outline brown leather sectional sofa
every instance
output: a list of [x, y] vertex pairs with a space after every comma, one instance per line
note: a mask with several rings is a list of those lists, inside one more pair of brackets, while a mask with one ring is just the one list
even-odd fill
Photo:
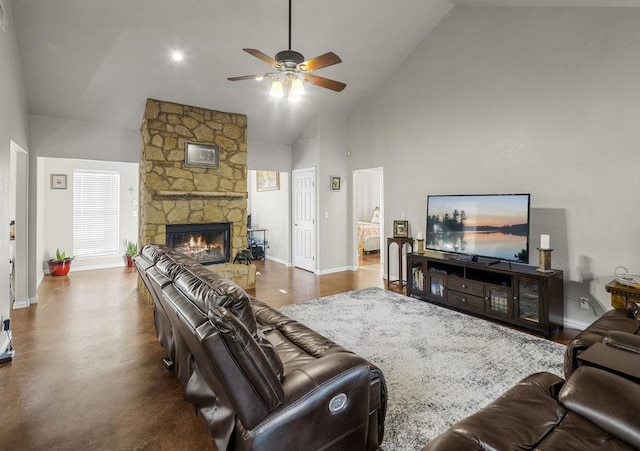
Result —
[[615, 309], [607, 312], [574, 338], [567, 347], [564, 359], [564, 370], [566, 381], [549, 373], [538, 373], [527, 377], [495, 401], [476, 413], [458, 422], [424, 447], [422, 451], [460, 450], [627, 450], [640, 449], [640, 384], [607, 371], [587, 366], [580, 366], [577, 357], [593, 344], [604, 342], [635, 354], [640, 353], [639, 316], [636, 304], [630, 304], [627, 309]]
[[591, 367], [579, 367], [567, 381], [549, 373], [537, 373], [526, 378], [485, 408], [453, 425], [450, 429], [427, 444], [422, 451], [531, 450], [627, 450], [640, 449], [640, 420], [638, 416], [638, 401], [640, 397], [640, 385], [609, 372]]
[[387, 393], [384, 377], [380, 370], [369, 362], [250, 296], [233, 282], [206, 269], [188, 257], [163, 247], [147, 245], [135, 259], [136, 266], [154, 301], [154, 318], [158, 339], [166, 351], [184, 388], [184, 396], [206, 422], [219, 450], [376, 450], [383, 437]]

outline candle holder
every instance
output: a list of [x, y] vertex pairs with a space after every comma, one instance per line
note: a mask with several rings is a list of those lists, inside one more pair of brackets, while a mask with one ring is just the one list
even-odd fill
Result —
[[551, 253], [553, 249], [544, 249], [538, 248], [539, 254], [539, 266], [536, 270], [543, 273], [554, 272], [551, 268]]
[[420, 238], [416, 239], [417, 243], [417, 253], [422, 255], [423, 254], [425, 253], [424, 246], [424, 239], [418, 239]]

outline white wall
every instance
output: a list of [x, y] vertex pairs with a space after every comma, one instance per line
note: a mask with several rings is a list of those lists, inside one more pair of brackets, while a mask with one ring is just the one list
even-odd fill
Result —
[[248, 169], [253, 170], [276, 170], [282, 172], [291, 172], [291, 158], [292, 148], [289, 146], [250, 141], [248, 142], [247, 161]]
[[[424, 230], [426, 195], [448, 193], [494, 193], [531, 192], [532, 249], [539, 244], [539, 233], [550, 233], [553, 249], [552, 266], [565, 272], [565, 320], [579, 324], [589, 323], [595, 318], [589, 310], [578, 309], [578, 298], [585, 295], [605, 309], [610, 308], [610, 298], [604, 289], [617, 265], [625, 265], [630, 271], [640, 272], [640, 257], [636, 245], [640, 228], [640, 210], [632, 207], [634, 197], [640, 190], [640, 128], [637, 121], [640, 108], [640, 32], [640, 8], [455, 7], [372, 97], [350, 119], [350, 146], [354, 168], [384, 166], [386, 225], [389, 231], [391, 221], [405, 212], [413, 230]], [[534, 252], [530, 262], [538, 264]]]
[[290, 201], [290, 178], [288, 172], [280, 172], [280, 189], [269, 191], [256, 191], [256, 171], [248, 170], [249, 211], [252, 216], [252, 227], [258, 227], [267, 229], [267, 243], [268, 247], [265, 251], [266, 258], [287, 265], [291, 265], [291, 245], [290, 226], [291, 222]]
[[[351, 174], [347, 155], [348, 129], [348, 118], [341, 114], [333, 113], [320, 113], [311, 120], [298, 141], [294, 144], [292, 152], [292, 169], [316, 168], [317, 179], [316, 188], [316, 218], [317, 230], [316, 271], [323, 274], [351, 269], [352, 267], [349, 263], [353, 253], [351, 247], [352, 240], [351, 189], [348, 177]], [[330, 180], [332, 176], [341, 176], [341, 191], [330, 190]]]
[[[320, 248], [318, 264], [321, 274], [352, 269], [350, 264], [352, 253], [351, 245], [353, 232], [351, 216], [351, 173], [347, 154], [348, 130], [348, 118], [343, 115], [335, 113], [320, 113], [319, 154], [320, 163], [318, 172], [318, 207], [320, 214], [318, 222], [319, 226]], [[338, 192], [331, 190], [331, 179], [334, 175], [341, 178], [341, 188]]]
[[[42, 229], [42, 240], [38, 244], [37, 253], [42, 270], [49, 270], [46, 261], [54, 256], [57, 248], [69, 255], [73, 255], [73, 179], [74, 170], [79, 169], [117, 171], [120, 175], [120, 190], [121, 194], [120, 211], [120, 243], [125, 240], [137, 242], [138, 230], [137, 204], [133, 201], [138, 198], [138, 180], [139, 172], [137, 163], [127, 163], [61, 158], [54, 158], [38, 157], [39, 172], [39, 183], [44, 187], [40, 192], [42, 197], [38, 199], [38, 204], [43, 206], [39, 209], [40, 216], [39, 225]], [[71, 271], [121, 266], [125, 265], [124, 255], [125, 249], [123, 244], [116, 255], [106, 256], [76, 258], [71, 267]], [[50, 189], [50, 178], [51, 174], [67, 174], [67, 189]]]
[[[3, 0], [5, 16], [5, 30], [0, 29], [0, 260], [3, 267], [0, 279], [0, 315], [6, 320], [10, 315], [8, 274], [9, 248], [9, 223], [11, 219], [9, 195], [10, 165], [10, 144], [11, 140], [27, 151], [27, 131], [28, 125], [27, 102], [25, 90], [17, 47], [10, 2]], [[0, 335], [0, 352], [9, 343], [3, 331]], [[17, 233], [26, 233], [26, 230], [17, 230]]]

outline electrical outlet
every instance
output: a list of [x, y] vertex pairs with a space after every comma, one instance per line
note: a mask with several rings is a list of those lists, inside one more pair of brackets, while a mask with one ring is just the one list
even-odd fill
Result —
[[580, 303], [580, 308], [585, 309], [590, 309], [590, 306], [588, 298], [584, 297], [581, 297], [579, 301]]

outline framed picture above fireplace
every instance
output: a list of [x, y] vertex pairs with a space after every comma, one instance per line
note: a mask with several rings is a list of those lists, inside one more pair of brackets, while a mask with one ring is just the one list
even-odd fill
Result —
[[195, 143], [187, 142], [185, 148], [185, 166], [192, 167], [196, 167], [219, 168], [219, 159], [220, 155], [219, 146], [210, 144]]

